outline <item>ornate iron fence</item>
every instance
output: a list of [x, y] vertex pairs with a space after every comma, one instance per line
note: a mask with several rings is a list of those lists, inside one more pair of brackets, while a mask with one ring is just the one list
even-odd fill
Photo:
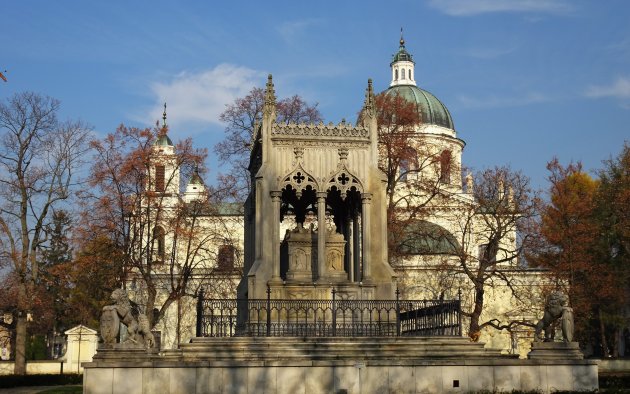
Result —
[[460, 300], [400, 300], [397, 294], [396, 300], [359, 300], [337, 299], [334, 289], [331, 300], [301, 299], [271, 299], [269, 291], [266, 299], [205, 299], [202, 291], [198, 294], [197, 315], [197, 337], [257, 336], [330, 337], [413, 336], [461, 336], [461, 323]]

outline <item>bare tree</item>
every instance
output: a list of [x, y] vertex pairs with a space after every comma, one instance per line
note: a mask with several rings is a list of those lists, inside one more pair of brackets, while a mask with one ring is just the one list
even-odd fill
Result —
[[470, 320], [468, 336], [473, 340], [478, 341], [482, 327], [491, 326], [498, 329], [508, 329], [515, 325], [530, 324], [526, 322], [501, 322], [496, 317], [482, 323], [481, 319], [485, 304], [485, 295], [488, 288], [500, 284], [507, 286], [517, 301], [520, 297], [513, 282], [516, 277], [512, 273], [518, 266], [519, 259], [523, 254], [524, 247], [530, 240], [532, 222], [535, 216], [538, 200], [529, 185], [529, 179], [520, 172], [515, 172], [505, 166], [478, 172], [475, 176], [473, 196], [475, 200], [452, 211], [452, 222], [458, 226], [457, 238], [447, 238], [455, 252], [453, 266], [447, 267], [456, 272], [461, 272], [465, 281], [464, 286], [472, 290], [473, 296], [470, 309], [462, 311]]
[[1, 259], [9, 263], [17, 278], [18, 292], [16, 314], [16, 351], [15, 374], [26, 374], [25, 352], [27, 327], [27, 315], [30, 311], [39, 277], [38, 250], [45, 241], [45, 229], [51, 220], [53, 208], [69, 198], [76, 181], [76, 171], [86, 150], [89, 127], [80, 122], [72, 121], [60, 122], [56, 116], [60, 106], [59, 100], [33, 93], [27, 92], [15, 95], [0, 105], [0, 129], [2, 133], [0, 144], [0, 194], [2, 198], [0, 205], [0, 227]]
[[[250, 185], [250, 176], [248, 171], [249, 157], [255, 126], [261, 121], [264, 102], [264, 89], [255, 87], [244, 97], [236, 99], [233, 103], [226, 105], [226, 109], [220, 114], [220, 120], [226, 124], [224, 140], [215, 145], [214, 149], [221, 160], [231, 163], [231, 167], [227, 174], [223, 174], [220, 179], [225, 183], [231, 183], [236, 187], [239, 198], [243, 199], [248, 193]], [[295, 95], [291, 97], [279, 100], [276, 105], [277, 122], [282, 123], [314, 123], [323, 120], [316, 104], [310, 105], [299, 96]]]

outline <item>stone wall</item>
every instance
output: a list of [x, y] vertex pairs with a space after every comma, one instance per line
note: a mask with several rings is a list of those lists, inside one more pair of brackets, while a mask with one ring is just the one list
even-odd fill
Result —
[[473, 343], [462, 337], [371, 337], [360, 338], [236, 337], [232, 338], [196, 338], [176, 351], [151, 353], [141, 350], [99, 350], [93, 362], [85, 365], [84, 394], [93, 394], [119, 392], [132, 393], [297, 393], [439, 393], [464, 392], [485, 390], [489, 392], [518, 390], [548, 393], [561, 390], [594, 390], [598, 388], [597, 361], [576, 359], [520, 359], [484, 349], [483, 344]]
[[308, 362], [267, 366], [263, 365], [229, 366], [196, 364], [184, 367], [174, 365], [148, 368], [117, 368], [113, 366], [107, 368], [89, 369], [84, 380], [84, 394], [94, 394], [118, 392], [133, 393], [272, 393], [307, 393], [311, 394], [326, 393], [444, 393], [478, 391], [484, 390], [489, 392], [518, 390], [525, 391], [539, 390], [546, 393], [562, 390], [593, 390], [598, 387], [596, 365], [556, 365], [509, 363], [503, 365], [467, 363], [447, 363], [431, 362], [376, 365], [360, 359], [353, 362]]

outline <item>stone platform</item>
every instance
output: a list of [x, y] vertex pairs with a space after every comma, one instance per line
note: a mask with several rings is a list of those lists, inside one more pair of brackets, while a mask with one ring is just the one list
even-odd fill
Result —
[[598, 388], [597, 361], [585, 360], [535, 359], [521, 360], [482, 348], [483, 344], [470, 342], [464, 338], [457, 337], [407, 338], [299, 338], [250, 337], [246, 338], [197, 338], [177, 350], [154, 354], [138, 351], [100, 350], [92, 363], [85, 364], [84, 394], [107, 393], [309, 393], [442, 393], [480, 391], [538, 391], [546, 393], [561, 390], [593, 390]]

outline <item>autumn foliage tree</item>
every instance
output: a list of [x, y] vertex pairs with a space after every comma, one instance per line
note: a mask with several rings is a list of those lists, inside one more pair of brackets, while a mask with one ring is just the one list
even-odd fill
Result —
[[15, 374], [26, 374], [25, 354], [27, 331], [27, 314], [31, 312], [36, 300], [37, 289], [40, 282], [40, 249], [47, 242], [45, 229], [52, 219], [52, 212], [69, 198], [77, 180], [76, 173], [85, 152], [89, 128], [79, 121], [61, 121], [56, 118], [60, 105], [59, 100], [29, 92], [14, 95], [0, 105], [0, 205], [0, 261], [6, 262], [12, 271], [16, 293], [15, 317], [16, 321], [16, 337]]
[[[416, 103], [409, 101], [399, 94], [388, 94], [384, 92], [375, 96], [375, 104], [378, 128], [378, 141], [379, 167], [385, 175], [386, 183], [388, 226], [389, 237], [388, 244], [390, 261], [395, 267], [408, 251], [405, 243], [410, 240], [429, 236], [422, 227], [415, 225], [430, 216], [435, 200], [449, 195], [449, 186], [452, 181], [441, 176], [441, 170], [445, 167], [441, 161], [443, 150], [419, 130], [422, 123], [422, 114]], [[449, 174], [459, 174], [459, 170], [452, 163], [448, 170]]]
[[[232, 104], [227, 104], [225, 109], [220, 116], [220, 120], [226, 124], [225, 137], [222, 141], [215, 145], [214, 149], [220, 160], [230, 163], [231, 167], [226, 174], [221, 175], [222, 181], [226, 183], [232, 182], [237, 189], [239, 198], [243, 199], [247, 195], [250, 185], [250, 177], [247, 169], [249, 162], [249, 157], [255, 125], [261, 121], [264, 102], [264, 89], [255, 87], [245, 97], [237, 98]], [[313, 123], [320, 122], [322, 118], [316, 104], [312, 105], [307, 103], [302, 97], [296, 95], [277, 101], [276, 106], [277, 123]]]
[[229, 233], [220, 222], [207, 227], [208, 217], [215, 215], [224, 191], [210, 188], [193, 202], [187, 202], [179, 196], [183, 183], [202, 170], [207, 151], [193, 148], [190, 138], [173, 146], [168, 138], [166, 126], [149, 129], [129, 128], [121, 125], [114, 133], [92, 143], [95, 155], [90, 177], [91, 189], [84, 192], [85, 204], [81, 226], [81, 260], [101, 251], [98, 261], [117, 274], [117, 282], [135, 292], [137, 302], [143, 306], [152, 327], [164, 318], [171, 306], [177, 305], [183, 297], [193, 296], [204, 277], [199, 277], [199, 273], [210, 274], [205, 268], [212, 266], [216, 260], [217, 245], [225, 244]]
[[548, 203], [543, 206], [541, 213], [540, 238], [530, 257], [532, 263], [550, 270], [556, 282], [556, 286], [568, 292], [571, 304], [575, 310], [577, 337], [584, 343], [597, 343], [595, 347], [605, 357], [618, 351], [617, 340], [625, 324], [623, 312], [628, 290], [628, 276], [627, 211], [630, 189], [630, 155], [626, 144], [620, 157], [606, 162], [605, 169], [601, 170], [599, 179], [594, 179], [582, 170], [580, 163], [562, 166], [556, 158], [548, 164], [550, 189]]

